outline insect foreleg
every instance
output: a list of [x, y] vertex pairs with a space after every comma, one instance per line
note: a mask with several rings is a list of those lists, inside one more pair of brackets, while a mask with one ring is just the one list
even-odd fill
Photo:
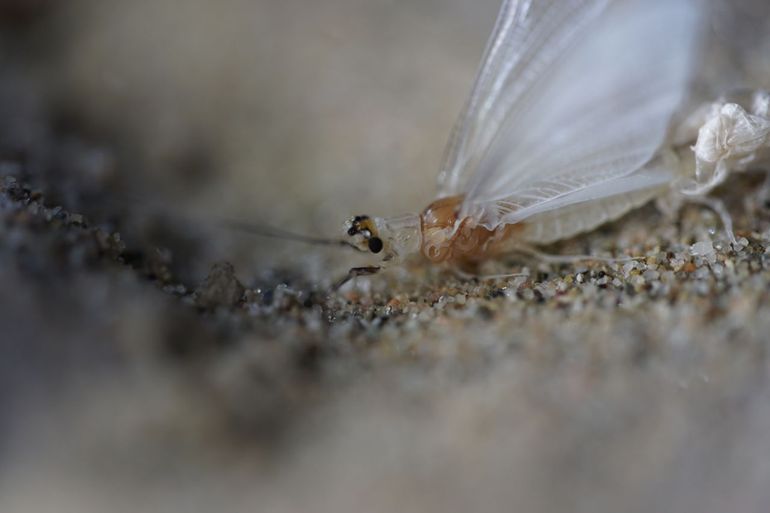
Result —
[[362, 276], [366, 276], [375, 274], [379, 272], [382, 268], [381, 266], [365, 266], [361, 267], [357, 267], [351, 268], [346, 276], [339, 280], [332, 286], [332, 290], [337, 290], [349, 281], [357, 277]]

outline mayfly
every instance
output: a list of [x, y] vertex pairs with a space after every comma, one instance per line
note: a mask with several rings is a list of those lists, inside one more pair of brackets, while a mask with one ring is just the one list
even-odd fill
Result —
[[[450, 137], [438, 178], [438, 197], [418, 214], [387, 218], [358, 215], [346, 221], [347, 239], [339, 240], [302, 236], [274, 228], [236, 222], [228, 224], [257, 234], [318, 244], [335, 244], [382, 256], [380, 264], [353, 268], [338, 286], [356, 276], [372, 274], [411, 255], [422, 255], [432, 263], [449, 263], [459, 270], [510, 251], [534, 252], [538, 257], [566, 261], [586, 257], [545, 255], [532, 247], [555, 242], [593, 229], [655, 199], [668, 210], [690, 200], [707, 205], [719, 215], [730, 242], [735, 243], [731, 218], [720, 201], [707, 195], [733, 171], [745, 171], [765, 164], [770, 156], [770, 95], [767, 91], [741, 92], [693, 108], [690, 91], [716, 11], [734, 8], [728, 0], [504, 0], [471, 92]], [[740, 0], [767, 12], [765, 0]], [[770, 179], [764, 192], [770, 194]]]
[[761, 91], [742, 104], [724, 100], [694, 110], [694, 114], [680, 113], [687, 96], [708, 15], [708, 4], [701, 0], [504, 0], [469, 98], [452, 133], [438, 178], [438, 197], [419, 214], [390, 218], [355, 216], [346, 223], [347, 236], [359, 250], [383, 255], [381, 265], [353, 268], [347, 278], [372, 273], [408, 255], [420, 253], [431, 262], [461, 264], [476, 262], [518, 248], [554, 242], [595, 228], [655, 198], [690, 196], [707, 203], [721, 215], [728, 236], [734, 240], [729, 216], [718, 201], [704, 197], [733, 169], [742, 170], [758, 160], [768, 147], [770, 96]]

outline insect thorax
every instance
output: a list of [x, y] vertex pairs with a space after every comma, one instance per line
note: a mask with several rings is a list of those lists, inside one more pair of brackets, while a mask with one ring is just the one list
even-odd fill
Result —
[[420, 215], [420, 226], [422, 238], [421, 253], [432, 262], [452, 261], [458, 263], [482, 260], [496, 253], [504, 247], [523, 226], [519, 225], [502, 225], [492, 230], [480, 225], [472, 217], [458, 218], [464, 196], [452, 196], [438, 199], [429, 205]]

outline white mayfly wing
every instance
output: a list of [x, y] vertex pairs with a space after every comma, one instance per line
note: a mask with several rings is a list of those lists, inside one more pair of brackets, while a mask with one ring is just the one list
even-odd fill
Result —
[[696, 0], [505, 0], [470, 98], [452, 136], [439, 179], [439, 197], [464, 195], [460, 218], [470, 217], [489, 230], [572, 205], [622, 195], [630, 204], [642, 202], [638, 192], [669, 182], [674, 171], [663, 165], [644, 166], [651, 163], [665, 141], [671, 120], [687, 92], [699, 28], [701, 2]]

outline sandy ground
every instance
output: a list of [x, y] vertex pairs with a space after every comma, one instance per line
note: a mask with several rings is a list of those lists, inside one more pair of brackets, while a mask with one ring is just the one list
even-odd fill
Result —
[[261, 220], [307, 233], [334, 235], [353, 212], [389, 215], [416, 210], [429, 200], [444, 139], [467, 90], [497, 2], [425, 1], [224, 2], [54, 2], [1, 2], [3, 75], [0, 81], [0, 466], [0, 512], [191, 511], [514, 511], [765, 512], [770, 506], [770, 391], [767, 346], [770, 321], [770, 208], [757, 196], [761, 176], [736, 177], [717, 192], [733, 213], [740, 246], [728, 248], [713, 212], [690, 206], [673, 219], [648, 206], [600, 230], [553, 247], [549, 252], [642, 255], [636, 262], [549, 265], [515, 256], [487, 265], [490, 272], [518, 271], [526, 276], [486, 281], [460, 279], [450, 271], [417, 263], [331, 291], [329, 284], [366, 259], [337, 250], [264, 240], [226, 230], [216, 222], [222, 216]]

